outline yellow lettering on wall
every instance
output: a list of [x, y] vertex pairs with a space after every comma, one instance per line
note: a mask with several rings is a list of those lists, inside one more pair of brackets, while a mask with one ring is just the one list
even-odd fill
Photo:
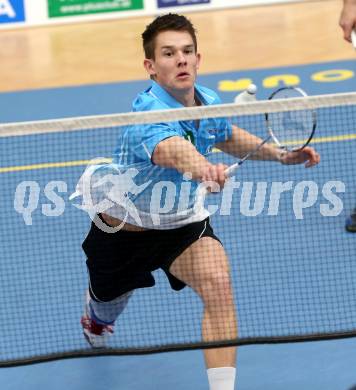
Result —
[[315, 81], [322, 82], [330, 82], [341, 81], [354, 77], [354, 72], [350, 70], [340, 69], [335, 69], [337, 70], [332, 70], [322, 71], [315, 73], [311, 76], [311, 79]]
[[219, 83], [218, 87], [219, 91], [225, 92], [229, 92], [242, 91], [246, 89], [253, 82], [252, 79], [246, 78], [242, 78], [244, 79], [232, 80], [221, 80]]
[[264, 79], [263, 82], [263, 86], [266, 88], [274, 88], [286, 86], [294, 86], [299, 85], [300, 81], [300, 79], [297, 75], [291, 74], [282, 74], [280, 75], [276, 75], [270, 76]]

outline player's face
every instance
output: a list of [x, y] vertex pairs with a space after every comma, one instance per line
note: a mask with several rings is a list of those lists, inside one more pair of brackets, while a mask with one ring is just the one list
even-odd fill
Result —
[[146, 69], [150, 75], [154, 77], [155, 81], [168, 90], [168, 91], [187, 92], [193, 89], [200, 61], [200, 54], [195, 52], [193, 40], [189, 33], [184, 31], [166, 31], [158, 34], [155, 41], [155, 59], [145, 59], [145, 65]]

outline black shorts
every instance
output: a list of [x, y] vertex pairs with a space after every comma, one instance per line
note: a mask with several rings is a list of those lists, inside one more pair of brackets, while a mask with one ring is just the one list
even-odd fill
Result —
[[90, 282], [90, 294], [93, 299], [106, 302], [112, 300], [133, 289], [155, 286], [155, 281], [151, 271], [161, 268], [165, 272], [172, 288], [177, 291], [182, 289], [187, 285], [169, 273], [169, 269], [174, 260], [186, 249], [201, 237], [211, 237], [221, 242], [215, 235], [208, 219], [194, 223], [178, 228], [167, 230], [149, 230], [136, 232], [121, 230], [115, 233], [106, 233], [92, 223], [91, 228], [82, 246], [87, 257], [87, 264]]

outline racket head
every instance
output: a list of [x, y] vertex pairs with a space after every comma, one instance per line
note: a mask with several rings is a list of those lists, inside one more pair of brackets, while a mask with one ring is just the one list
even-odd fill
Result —
[[[269, 135], [277, 145], [278, 147], [292, 151], [297, 151], [301, 150], [310, 143], [314, 135], [317, 123], [316, 111], [311, 109], [302, 109], [283, 112], [269, 113], [265, 113], [266, 122]], [[282, 87], [272, 93], [268, 100], [295, 98], [298, 97], [306, 97], [307, 95], [301, 88], [293, 87]]]

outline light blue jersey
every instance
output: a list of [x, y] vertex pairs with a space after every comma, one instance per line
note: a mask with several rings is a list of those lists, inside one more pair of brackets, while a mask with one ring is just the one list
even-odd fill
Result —
[[[113, 163], [95, 170], [95, 186], [91, 177], [91, 198], [105, 207], [98, 208], [95, 212], [103, 212], [132, 224], [155, 229], [170, 229], [178, 227], [205, 219], [210, 213], [201, 205], [197, 204], [196, 194], [199, 183], [191, 180], [189, 174], [183, 174], [174, 169], [165, 168], [155, 165], [152, 160], [152, 156], [158, 143], [170, 137], [177, 136], [182, 137], [191, 142], [202, 155], [208, 156], [215, 144], [230, 139], [232, 132], [232, 126], [226, 118], [214, 118], [210, 119], [202, 119], [198, 122], [192, 121], [166, 122], [151, 124], [128, 126], [121, 129], [113, 156]], [[152, 85], [143, 92], [139, 94], [133, 103], [133, 111], [145, 111], [182, 108], [184, 107], [156, 82], [152, 81]], [[195, 85], [195, 95], [203, 105], [221, 104], [220, 98], [210, 89]]]

